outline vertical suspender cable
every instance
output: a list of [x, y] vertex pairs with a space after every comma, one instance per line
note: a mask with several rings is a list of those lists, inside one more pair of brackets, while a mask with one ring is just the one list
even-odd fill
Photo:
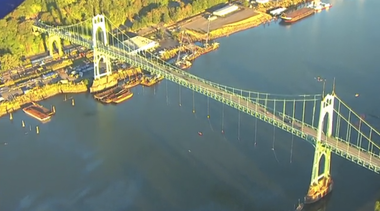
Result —
[[167, 83], [168, 85], [168, 80], [164, 80], [166, 81], [165, 86], [166, 84], [166, 100], [167, 106], [169, 104], [168, 97], [168, 90]]
[[195, 113], [195, 108], [194, 95], [194, 91], [193, 89], [192, 98], [193, 108], [192, 112]]
[[347, 143], [347, 152], [348, 152], [351, 140], [350, 141], [351, 126], [351, 122], [350, 124], [351, 118], [351, 112], [349, 109], [349, 113], [347, 123], [346, 137]]
[[304, 123], [305, 120], [305, 116], [306, 104], [306, 97], [304, 94], [303, 98], [304, 97], [303, 101], [302, 116], [301, 131], [303, 132], [304, 130], [305, 121]]
[[313, 108], [312, 121], [312, 127], [316, 127], [314, 126], [315, 124], [315, 115], [316, 103], [317, 99], [316, 101], [316, 96], [314, 96], [313, 102], [314, 100], [313, 104]]
[[239, 95], [238, 100], [238, 140], [240, 140], [240, 127], [241, 117], [240, 114], [241, 116], [240, 108], [240, 104], [241, 98]]
[[[341, 104], [340, 100], [338, 98], [338, 107], [337, 116], [336, 125], [336, 129], [335, 136], [339, 138], [340, 136], [340, 128], [341, 118], [340, 114]], [[338, 144], [338, 139], [336, 139], [336, 147]]]

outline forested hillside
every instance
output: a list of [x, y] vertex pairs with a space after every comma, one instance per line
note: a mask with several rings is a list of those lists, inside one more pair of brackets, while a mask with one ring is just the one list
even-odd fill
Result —
[[165, 0], [26, 0], [17, 9], [0, 21], [0, 27], [3, 31], [0, 34], [0, 60], [1, 70], [6, 70], [12, 67], [21, 65], [25, 57], [45, 51], [42, 38], [38, 36], [34, 36], [31, 32], [33, 21], [39, 18], [44, 22], [53, 23], [57, 25], [66, 25], [82, 21], [92, 17], [93, 14], [104, 13], [114, 24], [121, 25], [128, 23], [132, 23], [131, 30], [135, 30], [162, 22], [168, 23], [180, 20], [203, 11], [217, 4], [226, 2], [226, 0], [179, 0], [175, 1]]

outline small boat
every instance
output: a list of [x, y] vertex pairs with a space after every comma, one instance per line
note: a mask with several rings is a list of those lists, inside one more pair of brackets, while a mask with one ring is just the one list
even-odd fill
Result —
[[132, 79], [134, 80], [129, 80], [128, 82], [123, 85], [123, 88], [129, 89], [134, 87], [140, 84], [142, 82], [138, 79]]
[[298, 205], [295, 210], [296, 211], [302, 211], [304, 206], [304, 204], [299, 201], [301, 200], [298, 201]]
[[198, 132], [198, 135], [201, 136], [204, 134], [202, 132]]
[[332, 4], [320, 2], [320, 4], [323, 10], [327, 9], [325, 10], [327, 10], [331, 8], [332, 6]]
[[152, 86], [159, 82], [158, 78], [151, 76], [144, 76], [141, 80], [140, 84], [144, 86], [148, 86], [146, 87]]

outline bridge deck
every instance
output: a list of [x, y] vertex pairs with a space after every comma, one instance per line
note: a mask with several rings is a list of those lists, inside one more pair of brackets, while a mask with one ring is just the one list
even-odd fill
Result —
[[[96, 50], [111, 57], [129, 62], [132, 65], [138, 66], [151, 72], [159, 73], [165, 76], [166, 78], [206, 95], [238, 109], [296, 135], [306, 140], [315, 142], [317, 138], [317, 130], [311, 126], [293, 118], [291, 123], [287, 123], [281, 116], [271, 113], [262, 105], [245, 97], [213, 85], [214, 84], [200, 80], [197, 77], [166, 64], [158, 63], [147, 58], [137, 55], [131, 55], [129, 49], [121, 49], [122, 45], [119, 41], [115, 41], [113, 46], [105, 46], [101, 43], [96, 43]], [[322, 133], [322, 142], [325, 146], [330, 148], [335, 153], [376, 173], [380, 173], [380, 157], [361, 149], [356, 146], [338, 138], [332, 137], [327, 137]], [[58, 36], [71, 42], [89, 48], [95, 47], [90, 39], [86, 39], [78, 34], [72, 33], [68, 33], [63, 29], [50, 27], [38, 21], [34, 27], [43, 32], [47, 32], [53, 35]]]

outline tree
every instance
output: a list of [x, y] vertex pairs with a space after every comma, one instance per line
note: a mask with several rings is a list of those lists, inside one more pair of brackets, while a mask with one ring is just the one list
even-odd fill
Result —
[[171, 20], [168, 12], [164, 12], [162, 15], [162, 21], [165, 23], [169, 23]]

